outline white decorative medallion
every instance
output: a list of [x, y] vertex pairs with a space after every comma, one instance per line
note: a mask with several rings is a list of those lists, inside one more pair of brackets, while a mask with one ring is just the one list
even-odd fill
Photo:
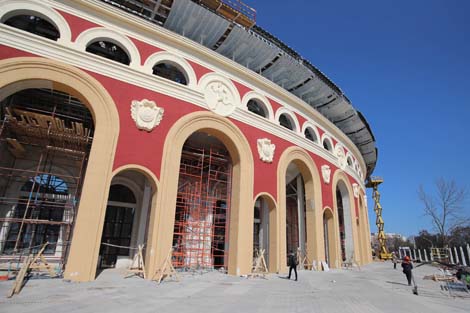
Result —
[[156, 106], [156, 102], [145, 99], [140, 101], [134, 100], [131, 105], [131, 115], [136, 124], [137, 128], [140, 129], [145, 130], [149, 132], [153, 130], [159, 124], [163, 117], [164, 109]]
[[353, 189], [354, 197], [357, 198], [359, 197], [359, 185], [357, 183], [353, 183], [352, 185]]
[[234, 96], [231, 91], [230, 88], [220, 81], [212, 81], [206, 85], [204, 90], [204, 94], [207, 105], [210, 110], [222, 116], [228, 116], [234, 112], [236, 108], [234, 101]]
[[270, 163], [273, 161], [274, 154], [275, 148], [275, 144], [271, 144], [271, 140], [266, 138], [262, 138], [257, 140], [257, 145], [260, 158], [263, 162]]
[[335, 152], [335, 156], [336, 156], [338, 160], [338, 164], [340, 168], [344, 170], [345, 169], [347, 164], [347, 160], [343, 149], [340, 145], [336, 145]]
[[322, 175], [323, 179], [326, 184], [329, 184], [330, 182], [331, 170], [329, 165], [322, 165], [321, 167]]

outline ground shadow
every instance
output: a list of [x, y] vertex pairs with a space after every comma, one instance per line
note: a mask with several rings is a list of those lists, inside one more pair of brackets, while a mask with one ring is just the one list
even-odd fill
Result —
[[408, 284], [404, 283], [395, 282], [391, 281], [386, 281], [386, 283], [394, 284], [397, 285], [408, 286]]

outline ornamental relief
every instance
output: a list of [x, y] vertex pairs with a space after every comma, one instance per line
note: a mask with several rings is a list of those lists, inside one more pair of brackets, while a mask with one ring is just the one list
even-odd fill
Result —
[[331, 169], [329, 165], [322, 165], [321, 167], [322, 177], [325, 184], [329, 184], [330, 182], [331, 173]]
[[357, 198], [359, 197], [359, 185], [356, 183], [354, 183], [352, 184], [354, 197]]
[[159, 125], [163, 117], [164, 109], [157, 106], [155, 102], [145, 99], [140, 101], [134, 100], [131, 105], [131, 114], [132, 118], [135, 122], [138, 129], [144, 130], [148, 132], [152, 131], [157, 125]]
[[230, 88], [220, 81], [215, 80], [207, 84], [204, 90], [204, 95], [208, 108], [215, 113], [224, 116], [228, 116], [232, 114], [235, 110], [236, 106], [234, 102], [234, 96]]
[[257, 144], [259, 156], [262, 161], [268, 163], [272, 163], [274, 155], [275, 148], [275, 144], [271, 144], [271, 140], [266, 138], [262, 138], [257, 140]]
[[347, 164], [347, 160], [343, 149], [340, 145], [337, 145], [335, 149], [335, 156], [337, 157], [338, 161], [338, 166], [343, 170], [345, 169]]

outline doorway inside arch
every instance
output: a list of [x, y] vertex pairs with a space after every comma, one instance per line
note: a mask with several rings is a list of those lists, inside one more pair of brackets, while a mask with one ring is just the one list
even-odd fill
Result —
[[335, 251], [334, 228], [334, 221], [332, 213], [328, 210], [325, 210], [323, 214], [323, 226], [324, 244], [325, 260], [327, 264], [331, 267], [335, 265], [334, 263], [335, 259]]
[[136, 197], [132, 191], [124, 185], [117, 184], [111, 186], [108, 201], [103, 229], [99, 258], [99, 268], [112, 268], [116, 266], [120, 256], [128, 257], [130, 253], [131, 243], [131, 239], [133, 228], [134, 217], [137, 205]]
[[183, 146], [180, 167], [173, 239], [173, 266], [186, 270], [203, 269], [227, 269], [229, 245], [229, 231], [231, 200], [232, 163], [230, 155], [223, 143], [215, 137], [203, 132], [196, 132], [188, 138]]
[[336, 191], [336, 198], [338, 213], [339, 235], [340, 240], [341, 256], [342, 261], [351, 260], [354, 256], [354, 249], [352, 233], [351, 208], [349, 198], [349, 194], [344, 182], [340, 181], [337, 186]]
[[264, 251], [264, 258], [266, 262], [267, 267], [269, 268], [270, 240], [270, 222], [269, 224], [270, 216], [270, 209], [268, 203], [264, 197], [260, 196], [255, 202], [254, 209], [254, 216], [253, 239], [253, 257], [257, 256], [260, 251]]
[[37, 252], [47, 243], [43, 253], [48, 261], [57, 264], [60, 269], [65, 265], [78, 206], [83, 182], [94, 133], [94, 125], [91, 113], [80, 101], [69, 94], [53, 89], [32, 88], [19, 91], [0, 101], [0, 262], [12, 262], [21, 256]]
[[292, 162], [288, 167], [286, 175], [286, 249], [287, 253], [297, 253], [298, 250], [301, 254], [301, 257], [306, 255], [306, 239], [307, 237], [306, 222], [305, 187], [304, 180], [297, 166]]

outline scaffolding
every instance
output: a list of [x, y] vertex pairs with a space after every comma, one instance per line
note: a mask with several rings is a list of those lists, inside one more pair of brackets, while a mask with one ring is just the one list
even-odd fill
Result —
[[366, 187], [373, 188], [373, 198], [375, 203], [374, 210], [376, 214], [376, 223], [378, 230], [377, 236], [379, 244], [379, 251], [378, 255], [380, 259], [385, 260], [392, 259], [392, 254], [388, 252], [386, 245], [386, 239], [384, 229], [384, 222], [382, 216], [382, 208], [380, 202], [380, 194], [378, 190], [378, 186], [383, 182], [383, 178], [379, 177], [370, 177], [367, 182]]
[[172, 261], [175, 268], [186, 270], [206, 270], [227, 268], [228, 252], [228, 235], [230, 216], [230, 200], [232, 167], [228, 152], [224, 149], [214, 147], [194, 148], [186, 145], [183, 149], [180, 167], [178, 191], [175, 218], [173, 244], [173, 256]]
[[66, 260], [79, 200], [82, 182], [93, 135], [93, 125], [91, 114], [79, 101], [66, 94], [51, 90], [39, 89], [28, 89], [9, 97], [1, 103], [2, 120], [0, 130], [0, 267], [17, 270], [24, 258], [33, 253], [37, 253], [44, 243], [49, 242], [43, 253], [48, 261], [55, 263], [58, 270], [62, 270]]

